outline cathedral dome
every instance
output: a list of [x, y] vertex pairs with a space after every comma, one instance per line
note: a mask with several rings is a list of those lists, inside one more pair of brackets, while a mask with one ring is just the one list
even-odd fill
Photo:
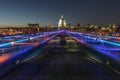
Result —
[[58, 23], [58, 27], [66, 27], [66, 22], [63, 16], [62, 15]]

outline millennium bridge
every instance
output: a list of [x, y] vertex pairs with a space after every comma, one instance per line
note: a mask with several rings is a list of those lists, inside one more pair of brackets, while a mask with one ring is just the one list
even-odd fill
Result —
[[[55, 31], [43, 32], [27, 34], [23, 34], [8, 36], [0, 37], [0, 80], [120, 80], [120, 37], [110, 36], [99, 35], [95, 34], [83, 33], [74, 31], [64, 30], [57, 30]], [[61, 45], [60, 40], [64, 38], [66, 41], [66, 43]]]

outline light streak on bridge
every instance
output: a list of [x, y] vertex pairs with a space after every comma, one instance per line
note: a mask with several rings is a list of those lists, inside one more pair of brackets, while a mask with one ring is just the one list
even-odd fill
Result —
[[[120, 61], [120, 53], [119, 55], [120, 51], [120, 43], [116, 43], [112, 41], [108, 41], [101, 38], [95, 37], [92, 36], [94, 35], [90, 36], [92, 35], [88, 35], [88, 33], [83, 33], [68, 31], [66, 31], [67, 34], [77, 41], [83, 44], [85, 44], [90, 47], [98, 51], [102, 54], [104, 54], [111, 57]], [[117, 37], [112, 37], [115, 38], [119, 38]], [[113, 36], [109, 36], [110, 38]]]
[[[26, 41], [29, 41], [32, 38], [32, 39], [41, 38], [49, 35], [52, 35], [52, 34], [60, 33], [61, 31], [54, 31], [54, 32], [42, 32], [41, 34], [44, 34], [44, 35], [36, 35], [32, 37], [30, 35], [27, 35], [27, 38], [21, 40], [14, 41], [14, 44], [16, 44], [16, 43], [20, 43], [20, 42], [26, 42]], [[12, 45], [13, 41], [12, 42], [7, 42], [7, 43], [0, 44], [0, 47], [5, 47], [5, 46], [9, 46]], [[7, 38], [11, 38], [12, 39], [14, 36], [9, 36], [9, 37], [7, 37]], [[21, 35], [21, 37], [24, 37], [24, 35]], [[15, 37], [16, 37], [16, 36]], [[6, 37], [5, 37], [6, 38]]]

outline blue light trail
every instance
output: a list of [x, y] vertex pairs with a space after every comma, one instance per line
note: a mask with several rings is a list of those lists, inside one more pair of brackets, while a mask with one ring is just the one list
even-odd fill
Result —
[[[110, 41], [100, 39], [95, 37], [93, 37], [87, 36], [82, 34], [84, 33], [74, 32], [67, 31], [69, 35], [70, 34], [73, 34], [80, 37], [81, 36], [85, 38], [96, 40], [100, 42], [102, 42], [110, 44], [115, 46], [119, 46], [120, 48], [120, 44], [118, 43], [117, 43]], [[79, 35], [78, 36], [78, 34], [79, 34]]]
[[[33, 36], [32, 39], [40, 38], [46, 36], [59, 33], [62, 31], [54, 31], [52, 32], [42, 32], [43, 35]], [[13, 40], [14, 44], [27, 41], [31, 39], [28, 39], [30, 38], [30, 34], [24, 34], [26, 35], [21, 35], [21, 37], [23, 37], [27, 35], [28, 38], [24, 39], [15, 41], [14, 42]], [[12, 42], [8, 42], [6, 43], [0, 44], [0, 48], [3, 47], [12, 45]], [[12, 38], [16, 36], [17, 35], [13, 36], [8, 36], [5, 38]], [[40, 34], [40, 33], [39, 32], [39, 34]]]
[[[76, 41], [86, 45], [98, 51], [102, 54], [104, 54], [113, 58], [117, 60], [120, 60], [120, 54], [117, 54], [117, 52], [120, 52], [120, 44], [118, 43], [117, 43], [110, 41], [100, 39], [86, 34], [87, 33], [82, 33], [76, 32], [66, 31], [69, 36], [76, 40]], [[95, 43], [96, 42], [98, 43]]]

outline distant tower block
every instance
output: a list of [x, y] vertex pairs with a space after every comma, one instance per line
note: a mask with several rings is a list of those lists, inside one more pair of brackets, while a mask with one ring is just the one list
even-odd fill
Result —
[[65, 27], [66, 27], [66, 22], [63, 16], [64, 15], [62, 15], [58, 23], [58, 27], [62, 28]]

